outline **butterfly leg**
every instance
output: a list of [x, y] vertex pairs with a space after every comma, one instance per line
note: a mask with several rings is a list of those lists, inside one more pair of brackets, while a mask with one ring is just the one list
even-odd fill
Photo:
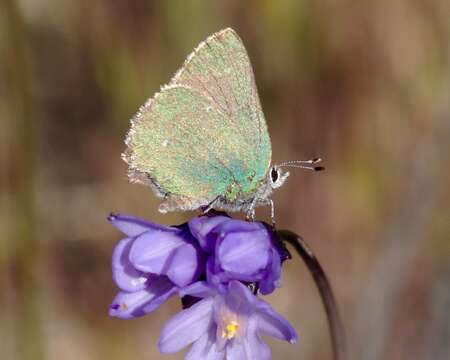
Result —
[[255, 211], [254, 206], [253, 208], [249, 208], [246, 215], [246, 220], [249, 221], [254, 221], [255, 219]]
[[213, 209], [214, 205], [217, 203], [220, 198], [220, 195], [218, 196], [209, 203], [203, 210], [203, 214], [205, 214], [209, 212], [209, 211]]
[[274, 229], [276, 224], [275, 222], [275, 218], [274, 203], [272, 199], [268, 199], [269, 205], [270, 203], [271, 211], [271, 222], [273, 228], [274, 226]]
[[247, 209], [246, 218], [247, 221], [254, 221], [255, 219], [255, 212], [256, 202], [256, 198], [254, 198], [250, 204]]

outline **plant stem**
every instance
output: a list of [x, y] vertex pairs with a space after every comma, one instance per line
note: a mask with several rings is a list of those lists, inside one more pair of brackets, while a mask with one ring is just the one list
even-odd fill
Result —
[[307, 244], [302, 237], [291, 231], [287, 230], [278, 230], [277, 233], [281, 241], [288, 243], [293, 247], [306, 264], [315, 282], [318, 289], [326, 312], [333, 349], [333, 360], [343, 360], [347, 358], [345, 332], [339, 313], [336, 301], [329, 281], [324, 271], [319, 262]]

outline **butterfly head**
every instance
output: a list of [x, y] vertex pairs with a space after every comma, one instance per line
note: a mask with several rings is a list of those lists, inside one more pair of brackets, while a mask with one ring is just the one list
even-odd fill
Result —
[[280, 166], [276, 165], [274, 165], [270, 168], [269, 175], [269, 183], [272, 189], [275, 189], [281, 187], [284, 183], [290, 174], [288, 171], [283, 170]]
[[297, 160], [284, 162], [278, 165], [274, 165], [270, 168], [269, 175], [269, 183], [272, 189], [276, 189], [283, 185], [290, 173], [282, 168], [286, 167], [301, 168], [316, 171], [320, 171], [325, 169], [321, 166], [316, 166], [316, 164], [322, 161], [320, 158], [315, 158], [310, 160]]

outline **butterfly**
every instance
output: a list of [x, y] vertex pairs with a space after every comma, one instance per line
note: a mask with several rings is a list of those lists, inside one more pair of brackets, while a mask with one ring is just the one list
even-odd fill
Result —
[[206, 211], [213, 209], [229, 211], [244, 211], [250, 219], [255, 217], [255, 207], [259, 205], [271, 205], [273, 219], [273, 203], [271, 196], [273, 190], [283, 185], [289, 175], [282, 167], [300, 167], [318, 170], [323, 168], [314, 166], [320, 159], [287, 162], [277, 165], [271, 165], [271, 142], [261, 106], [249, 57], [241, 39], [233, 29], [227, 28], [210, 36], [197, 46], [167, 85], [145, 103], [131, 120], [131, 126], [125, 141], [127, 148], [122, 157], [129, 166], [128, 176], [131, 182], [149, 185], [162, 200], [158, 211], [164, 212], [202, 209]]

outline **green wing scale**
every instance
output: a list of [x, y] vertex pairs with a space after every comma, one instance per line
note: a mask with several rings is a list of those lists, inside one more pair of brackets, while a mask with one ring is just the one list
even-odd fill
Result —
[[271, 146], [266, 124], [259, 100], [252, 70], [247, 53], [238, 35], [230, 28], [212, 35], [195, 49], [168, 85], [143, 105], [132, 120], [132, 125], [126, 140], [127, 149], [123, 157], [129, 165], [129, 177], [131, 181], [151, 185], [157, 194], [165, 199], [160, 208], [162, 212], [176, 210], [191, 210], [207, 205], [219, 197], [229, 203], [252, 196], [266, 176], [271, 160]]

